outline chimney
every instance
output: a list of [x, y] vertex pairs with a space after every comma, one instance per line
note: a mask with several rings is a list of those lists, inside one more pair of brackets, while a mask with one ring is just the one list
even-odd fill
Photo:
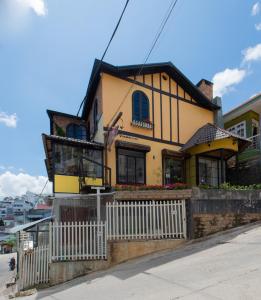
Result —
[[211, 101], [212, 101], [213, 97], [213, 83], [205, 79], [201, 79], [197, 84], [198, 85], [196, 85], [203, 94]]

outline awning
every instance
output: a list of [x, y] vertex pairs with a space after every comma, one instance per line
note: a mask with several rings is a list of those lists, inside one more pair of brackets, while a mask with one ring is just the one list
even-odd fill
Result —
[[208, 123], [199, 129], [197, 131], [188, 141], [182, 148], [181, 151], [186, 151], [196, 146], [204, 144], [209, 144], [215, 141], [223, 140], [228, 138], [232, 138], [234, 140], [238, 142], [238, 151], [240, 152], [244, 150], [247, 146], [251, 144], [250, 140], [249, 140], [238, 135], [228, 131], [222, 128], [220, 128], [213, 124]]
[[56, 216], [50, 216], [39, 220], [24, 224], [16, 226], [8, 230], [8, 233], [12, 234], [29, 229], [40, 223], [47, 221], [48, 221], [54, 218]]
[[140, 151], [147, 152], [151, 151], [151, 147], [149, 146], [136, 143], [127, 142], [125, 141], [120, 141], [118, 139], [115, 143], [115, 147], [128, 149], [131, 150], [136, 150]]

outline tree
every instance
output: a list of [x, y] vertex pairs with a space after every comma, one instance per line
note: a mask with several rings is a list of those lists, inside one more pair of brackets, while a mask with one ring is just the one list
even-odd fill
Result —
[[0, 226], [5, 226], [3, 219], [0, 219]]

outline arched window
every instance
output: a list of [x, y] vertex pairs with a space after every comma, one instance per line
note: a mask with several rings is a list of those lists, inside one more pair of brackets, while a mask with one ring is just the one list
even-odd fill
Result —
[[132, 120], [135, 121], [149, 121], [149, 102], [148, 98], [143, 92], [139, 91], [135, 91], [132, 96]]
[[81, 125], [73, 124], [69, 124], [66, 129], [66, 136], [72, 138], [84, 140], [88, 139], [87, 138], [87, 131], [85, 126]]

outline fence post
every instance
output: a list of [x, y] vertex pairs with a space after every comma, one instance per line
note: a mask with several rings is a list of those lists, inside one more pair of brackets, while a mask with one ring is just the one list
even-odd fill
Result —
[[155, 201], [154, 200], [152, 201], [153, 207], [153, 236], [155, 239], [156, 235], [156, 220], [155, 205]]
[[183, 198], [182, 203], [182, 217], [183, 227], [183, 231], [184, 239], [187, 239], [187, 227], [186, 212], [186, 202]]
[[53, 233], [52, 226], [52, 222], [49, 222], [49, 261], [51, 264], [52, 260], [52, 245]]

